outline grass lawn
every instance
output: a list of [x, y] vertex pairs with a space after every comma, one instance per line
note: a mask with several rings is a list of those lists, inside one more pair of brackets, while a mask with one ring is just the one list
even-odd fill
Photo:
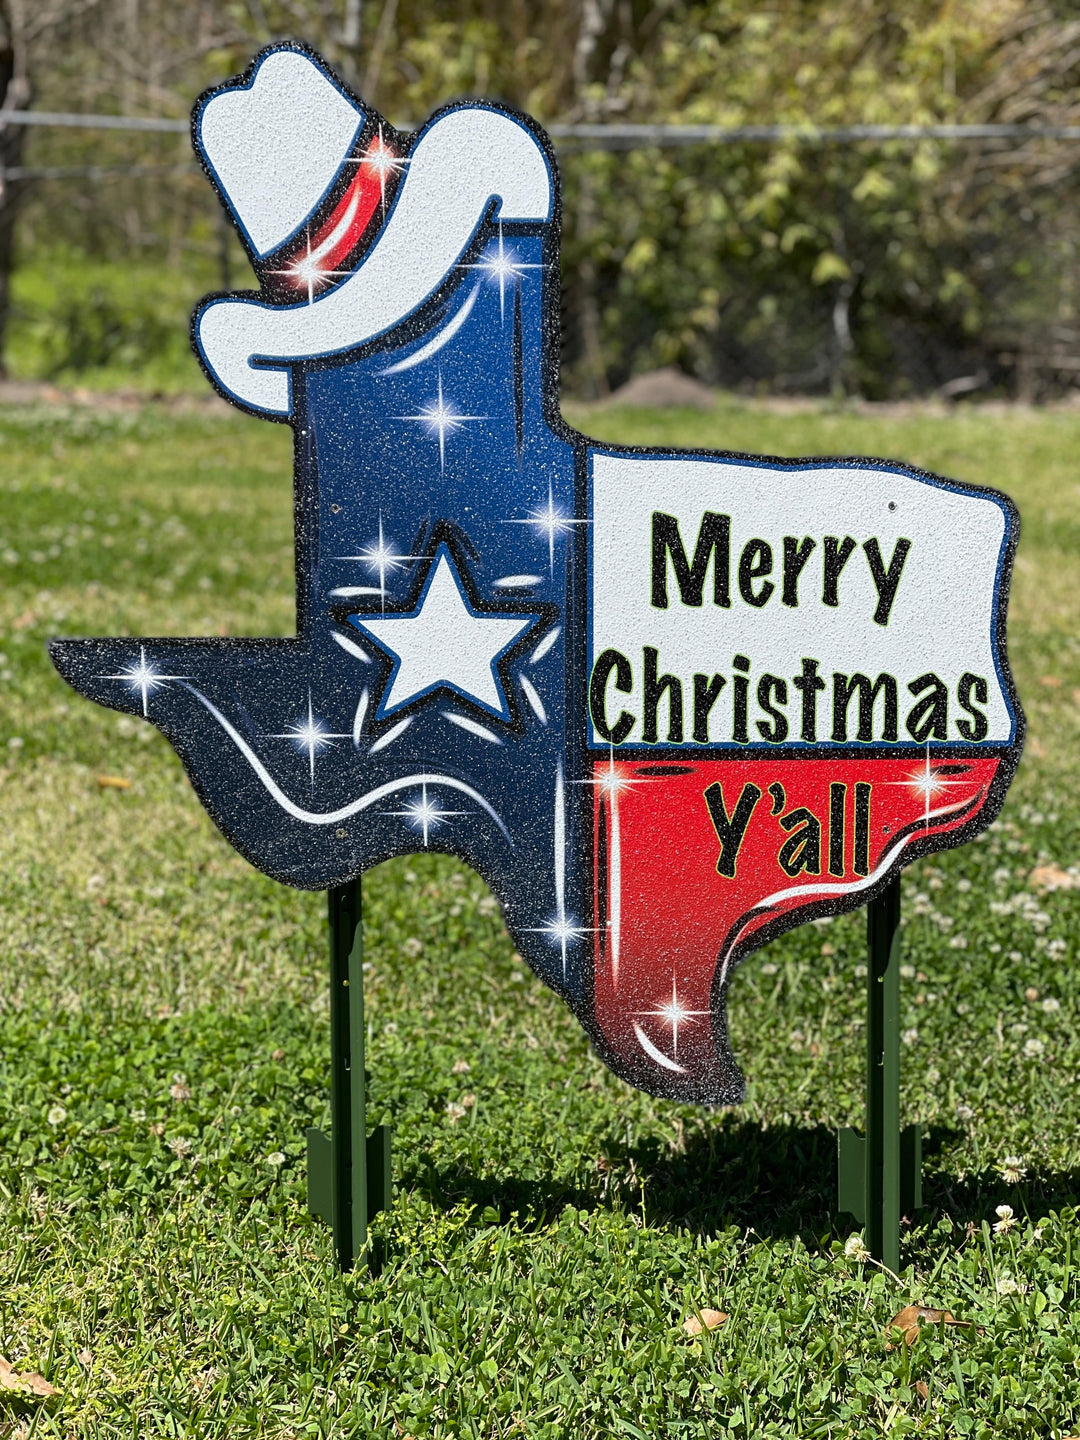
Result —
[[[1080, 862], [1080, 417], [1062, 412], [873, 418], [827, 410], [779, 417], [727, 402], [713, 413], [582, 412], [576, 420], [601, 438], [803, 454], [849, 452], [893, 456], [1009, 491], [1025, 517], [1010, 626], [1013, 662], [1030, 722], [1029, 746], [1004, 815], [987, 838], [905, 872], [904, 1109], [928, 1129], [924, 1208], [904, 1234], [899, 1278], [844, 1255], [850, 1228], [833, 1216], [835, 1127], [861, 1121], [863, 923], [861, 914], [802, 928], [760, 952], [740, 970], [729, 1005], [735, 1049], [751, 1085], [745, 1106], [714, 1114], [653, 1100], [617, 1082], [591, 1053], [576, 1020], [516, 959], [491, 897], [465, 868], [435, 856], [389, 863], [365, 881], [371, 1115], [394, 1125], [396, 1199], [374, 1226], [382, 1273], [335, 1274], [328, 1228], [305, 1213], [304, 1127], [328, 1122], [326, 947], [322, 897], [288, 891], [254, 873], [215, 833], [168, 746], [153, 729], [81, 701], [52, 673], [43, 648], [50, 634], [287, 634], [292, 624], [290, 433], [248, 419], [5, 412], [0, 426], [0, 1354], [58, 1387], [47, 1401], [0, 1395], [0, 1437], [429, 1437], [928, 1436], [1063, 1437], [1080, 1430], [1077, 1205], [1079, 1201], [1080, 893], [1030, 889], [1034, 866]], [[890, 1348], [887, 1320], [909, 1301], [943, 1307], [975, 1323]], [[704, 1305], [729, 1313], [721, 1329], [689, 1339], [681, 1322]], [[1001, 1204], [1016, 1211], [1012, 1229], [992, 1231]], [[1005, 1157], [1021, 1157], [1017, 1183], [1002, 1178]], [[130, 789], [99, 788], [104, 774], [130, 780]]]

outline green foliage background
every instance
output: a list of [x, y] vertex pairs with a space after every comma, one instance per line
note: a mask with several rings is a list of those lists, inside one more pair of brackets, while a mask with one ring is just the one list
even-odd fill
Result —
[[[738, 145], [563, 154], [566, 201], [564, 249], [566, 382], [572, 389], [601, 392], [641, 369], [669, 363], [725, 386], [898, 396], [966, 379], [972, 388], [1036, 398], [1068, 389], [1080, 371], [1077, 169], [1080, 141], [1023, 141]], [[391, 121], [412, 125], [448, 98], [475, 94], [502, 97], [549, 122], [584, 120], [823, 126], [863, 123], [1008, 122], [1068, 124], [1080, 121], [1080, 20], [1071, 8], [1032, 0], [779, 0], [766, 7], [743, 0], [505, 0], [460, 0], [451, 7], [428, 0], [275, 0], [249, 5], [146, 0], [139, 6], [80, 6], [35, 63], [38, 107], [185, 114], [200, 89], [243, 68], [256, 46], [285, 36], [310, 39]], [[13, 359], [22, 374], [74, 376], [126, 362], [132, 372], [193, 376], [157, 321], [151, 270], [169, 277], [178, 316], [221, 271], [221, 237], [209, 188], [200, 176], [175, 170], [159, 178], [41, 182], [25, 197]], [[190, 159], [186, 138], [39, 131], [29, 140], [34, 163], [181, 162]], [[114, 265], [115, 280], [71, 300], [48, 280], [71, 264]], [[235, 284], [244, 264], [234, 243], [230, 270]]]

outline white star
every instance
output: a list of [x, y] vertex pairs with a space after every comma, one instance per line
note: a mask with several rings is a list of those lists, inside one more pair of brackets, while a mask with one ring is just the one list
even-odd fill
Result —
[[422, 784], [420, 797], [405, 804], [400, 811], [381, 812], [386, 815], [404, 818], [413, 828], [422, 831], [424, 847], [428, 846], [429, 832], [432, 828], [436, 828], [451, 818], [467, 815], [473, 812], [465, 811], [450, 811], [440, 809], [437, 798], [428, 796], [426, 779]]
[[351, 739], [353, 736], [329, 731], [322, 720], [314, 716], [311, 696], [309, 691], [307, 717], [284, 732], [270, 735], [266, 738], [286, 739], [292, 741], [297, 748], [308, 755], [310, 776], [313, 784], [314, 780], [315, 758], [336, 739]]
[[119, 673], [95, 677], [113, 680], [123, 681], [129, 689], [140, 694], [143, 716], [147, 718], [148, 712], [147, 703], [150, 696], [170, 681], [187, 679], [187, 676], [165, 674], [157, 670], [153, 662], [147, 660], [144, 646], [140, 646], [140, 659]]
[[589, 524], [589, 520], [573, 518], [555, 505], [551, 483], [549, 480], [547, 504], [544, 509], [530, 511], [524, 519], [514, 519], [504, 522], [509, 524], [530, 525], [547, 538], [549, 553], [549, 573], [553, 575], [555, 538], [569, 532], [574, 525]]
[[445, 443], [447, 435], [456, 433], [467, 422], [486, 420], [487, 416], [462, 414], [451, 401], [444, 400], [441, 370], [438, 376], [437, 397], [415, 415], [400, 415], [392, 418], [421, 423], [429, 435], [437, 436], [439, 442], [440, 468], [445, 469]]
[[671, 1026], [672, 1032], [673, 1053], [677, 1058], [678, 1036], [679, 1025], [710, 1014], [709, 1010], [690, 1010], [684, 1007], [677, 994], [676, 980], [673, 974], [672, 995], [671, 1001], [659, 1006], [656, 1010], [636, 1013], [643, 1016], [648, 1015], [659, 1019]]
[[408, 615], [350, 616], [352, 623], [394, 658], [391, 682], [380, 705], [379, 720], [413, 700], [444, 686], [450, 688], [506, 721], [511, 717], [496, 669], [496, 662], [535, 622], [533, 615], [477, 613], [468, 603], [446, 547], [440, 546], [415, 610]]

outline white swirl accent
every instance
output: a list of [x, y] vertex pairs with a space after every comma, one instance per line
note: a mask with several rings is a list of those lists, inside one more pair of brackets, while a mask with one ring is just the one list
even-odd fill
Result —
[[468, 717], [449, 711], [443, 711], [442, 714], [444, 719], [473, 735], [498, 745], [502, 745], [503, 741], [500, 737], [488, 728]]
[[412, 725], [412, 716], [406, 716], [372, 744], [368, 751], [369, 755], [373, 755], [395, 742]]
[[301, 822], [316, 826], [334, 825], [372, 807], [390, 795], [413, 785], [438, 784], [464, 794], [481, 806], [513, 848], [513, 841], [508, 829], [491, 804], [474, 788], [452, 777], [432, 772], [418, 772], [381, 785], [346, 805], [330, 812], [308, 811], [299, 806], [283, 791], [245, 740], [214, 704], [194, 686], [185, 681], [177, 681], [199, 701], [222, 727], [247, 761], [266, 790], [284, 811]]
[[[857, 881], [788, 887], [765, 898], [753, 906], [753, 913], [775, 906], [789, 899], [857, 894], [871, 887], [884, 877], [898, 856], [911, 842], [928, 829], [931, 821], [945, 818], [971, 804], [974, 796], [969, 796], [964, 799], [928, 812], [921, 828], [897, 839], [883, 852], [878, 864], [870, 874]], [[724, 982], [734, 949], [750, 922], [748, 918], [731, 941], [724, 956], [720, 971], [720, 983]]]
[[365, 663], [370, 663], [370, 656], [357, 644], [348, 637], [336, 631], [331, 631], [332, 637], [339, 646], [351, 655]]
[[458, 333], [471, 313], [476, 301], [481, 285], [477, 283], [460, 308], [447, 324], [410, 356], [378, 372], [379, 376], [388, 376], [406, 371], [422, 363], [443, 349], [448, 342]]
[[361, 691], [354, 717], [352, 731], [352, 739], [354, 747], [358, 749], [369, 702], [369, 693], [366, 687]]
[[519, 679], [523, 691], [530, 706], [542, 725], [546, 726], [548, 722], [547, 712], [539, 695], [535, 688], [523, 673]]
[[688, 1074], [687, 1069], [663, 1053], [649, 1038], [641, 1026], [635, 1021], [633, 1027], [637, 1038], [644, 1051], [658, 1064], [667, 1069], [679, 1074]]
[[612, 988], [618, 990], [621, 937], [621, 834], [618, 795], [614, 793], [609, 796], [608, 805], [610, 820], [609, 851], [609, 926]]
[[561, 627], [557, 626], [540, 641], [529, 658], [529, 664], [533, 665], [539, 662], [552, 648], [561, 634]]
[[555, 886], [557, 911], [560, 921], [565, 918], [565, 887], [567, 858], [565, 790], [562, 760], [557, 763], [555, 777], [554, 816], [554, 838]]

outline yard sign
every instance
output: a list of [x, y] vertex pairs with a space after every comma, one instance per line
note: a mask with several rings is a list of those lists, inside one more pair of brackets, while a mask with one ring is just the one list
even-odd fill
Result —
[[227, 839], [261, 871], [293, 887], [340, 888], [383, 859], [423, 850], [450, 852], [476, 869], [500, 899], [513, 940], [538, 976], [563, 996], [615, 1073], [652, 1094], [706, 1104], [738, 1102], [744, 1085], [728, 1046], [724, 1000], [737, 964], [787, 928], [866, 904], [914, 858], [968, 840], [996, 816], [1019, 757], [1023, 726], [1004, 651], [1006, 600], [1019, 517], [1004, 495], [892, 462], [639, 449], [597, 444], [571, 430], [558, 415], [559, 192], [551, 144], [530, 119], [497, 104], [461, 103], [437, 112], [415, 136], [397, 133], [302, 46], [266, 49], [242, 78], [207, 93], [194, 110], [194, 144], [250, 255], [261, 289], [206, 298], [193, 316], [193, 341], [209, 379], [230, 403], [294, 429], [297, 633], [294, 639], [86, 639], [55, 642], [54, 663], [82, 695], [155, 724], [176, 748], [202, 800]]

